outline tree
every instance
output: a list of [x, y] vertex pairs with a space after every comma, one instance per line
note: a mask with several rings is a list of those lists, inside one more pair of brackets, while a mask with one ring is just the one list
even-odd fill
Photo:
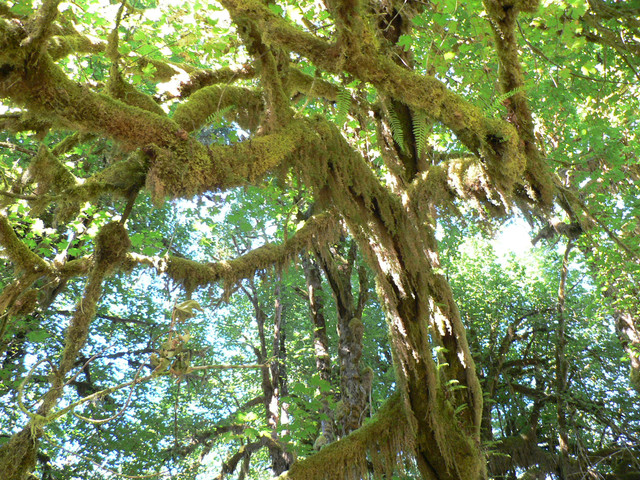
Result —
[[[487, 0], [483, 2], [361, 2], [328, 0], [323, 4], [228, 0], [182, 5], [151, 1], [121, 2], [99, 13], [100, 2], [64, 3], [46, 0], [38, 6], [19, 1], [0, 7], [0, 96], [7, 108], [2, 117], [6, 148], [0, 240], [7, 258], [0, 333], [7, 393], [27, 418], [0, 448], [0, 469], [11, 479], [26, 479], [38, 461], [40, 443], [48, 431], [66, 441], [59, 422], [90, 422], [108, 453], [109, 442], [100, 425], [131, 412], [148, 417], [154, 396], [164, 387], [176, 400], [156, 405], [173, 415], [173, 426], [157, 422], [167, 468], [178, 468], [185, 457], [198, 454], [200, 464], [219, 435], [237, 434], [242, 447], [223, 462], [221, 477], [240, 466], [240, 479], [250, 474], [250, 464], [266, 446], [274, 473], [291, 478], [358, 478], [408, 470], [423, 478], [439, 480], [594, 475], [616, 478], [638, 477], [638, 418], [629, 412], [628, 427], [597, 413], [581, 424], [577, 417], [592, 406], [569, 394], [577, 343], [570, 344], [570, 263], [577, 246], [611, 306], [621, 343], [603, 353], [610, 357], [623, 347], [631, 363], [633, 385], [638, 388], [638, 319], [634, 275], [638, 272], [636, 132], [637, 7], [597, 0], [540, 5], [534, 1]], [[462, 317], [438, 252], [438, 225], [450, 244], [462, 221], [488, 225], [519, 213], [539, 230], [538, 239], [566, 238], [565, 256], [555, 260], [558, 298], [549, 299], [542, 288], [510, 297], [531, 310], [502, 308], [496, 326], [461, 295]], [[327, 346], [316, 298], [320, 265], [335, 300], [340, 336], [340, 402], [332, 408], [331, 374], [320, 350], [296, 366], [287, 348], [287, 318], [299, 318], [301, 281], [285, 269], [301, 253], [317, 346]], [[369, 289], [365, 264], [376, 283], [377, 301], [386, 314], [396, 393], [361, 427], [367, 392], [373, 404], [373, 371], [360, 366], [366, 331], [365, 313]], [[224, 337], [244, 338], [257, 358], [248, 363], [229, 346], [222, 352], [193, 349], [192, 335], [210, 335], [206, 324], [187, 331], [204, 298], [209, 305], [230, 299], [241, 320]], [[215, 428], [201, 425], [183, 409], [200, 396], [194, 384], [228, 371], [234, 382], [246, 379], [235, 412], [217, 417]], [[289, 387], [289, 377], [316, 366], [323, 422], [341, 424], [330, 436], [349, 434], [311, 454], [300, 419], [313, 392]], [[185, 292], [182, 301], [164, 304], [170, 296], [139, 273], [150, 268]], [[106, 337], [139, 356], [127, 357], [129, 378], [108, 361]], [[131, 314], [135, 279], [148, 285], [141, 320], [118, 315], [118, 308]], [[593, 439], [572, 441], [569, 429], [580, 426], [615, 429], [601, 436], [606, 452]], [[75, 410], [100, 399], [109, 415], [96, 423]], [[553, 322], [553, 355], [539, 344], [544, 321]], [[250, 410], [261, 402], [268, 431], [256, 432]], [[507, 421], [498, 420], [483, 393], [496, 397]], [[192, 445], [181, 444], [180, 420], [194, 431]], [[556, 436], [542, 426], [553, 400]], [[506, 375], [523, 380], [506, 384], [520, 395], [510, 399], [500, 382]], [[123, 327], [145, 321], [147, 337]], [[540, 448], [539, 437], [557, 438], [558, 447]], [[274, 321], [271, 350], [267, 348], [266, 320]], [[261, 388], [248, 376], [252, 368], [261, 371]], [[42, 478], [52, 475], [46, 459], [40, 458]], [[576, 302], [585, 313], [588, 288]], [[293, 446], [308, 458], [293, 463]], [[227, 356], [230, 363], [197, 363]], [[491, 445], [510, 460], [487, 454]], [[64, 331], [51, 327], [66, 314]], [[206, 398], [204, 405], [214, 408], [220, 398]], [[166, 311], [166, 322], [148, 321]], [[499, 283], [500, 268], [486, 281]], [[33, 347], [47, 342], [44, 356]], [[144, 446], [130, 466], [143, 459]], [[518, 328], [533, 324], [526, 336]]]

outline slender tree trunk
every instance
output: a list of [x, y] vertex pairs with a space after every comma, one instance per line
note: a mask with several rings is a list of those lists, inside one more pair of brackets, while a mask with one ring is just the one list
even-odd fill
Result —
[[338, 426], [341, 436], [347, 435], [361, 426], [365, 416], [372, 382], [372, 371], [363, 369], [360, 363], [363, 347], [364, 326], [361, 318], [366, 296], [366, 285], [364, 292], [360, 292], [360, 301], [356, 303], [353, 295], [351, 279], [352, 273], [356, 260], [357, 249], [355, 243], [348, 245], [346, 239], [342, 239], [336, 247], [331, 249], [324, 247], [318, 249], [318, 260], [324, 271], [332, 290], [337, 309], [339, 342], [338, 347], [338, 356], [340, 364], [340, 402], [336, 413]]
[[104, 226], [96, 238], [95, 263], [87, 281], [82, 298], [78, 304], [65, 334], [65, 347], [57, 368], [52, 372], [50, 388], [45, 394], [36, 413], [24, 429], [12, 436], [9, 442], [0, 447], [0, 471], [4, 480], [24, 480], [34, 468], [40, 436], [42, 436], [47, 419], [63, 394], [67, 375], [73, 368], [79, 353], [83, 347], [89, 334], [89, 328], [95, 316], [96, 308], [102, 292], [103, 281], [124, 258], [131, 245], [125, 229], [120, 223], [113, 222]]
[[[284, 362], [286, 358], [286, 350], [284, 346], [284, 333], [279, 281], [276, 287], [276, 295], [274, 317], [274, 324], [272, 348], [273, 361], [270, 367], [266, 366], [261, 369], [261, 385], [264, 398], [265, 416], [267, 423], [271, 430], [271, 437], [273, 441], [268, 443], [268, 447], [273, 471], [276, 476], [287, 470], [293, 462], [293, 455], [285, 450], [279, 441], [277, 428], [286, 420], [286, 410], [281, 403], [281, 397], [286, 394], [286, 381], [284, 367]], [[267, 316], [259, 300], [255, 286], [250, 281], [250, 289], [243, 289], [253, 306], [258, 330], [260, 346], [255, 351], [259, 363], [264, 364], [268, 359], [265, 328]]]
[[565, 355], [565, 347], [567, 343], [566, 336], [565, 306], [566, 298], [566, 283], [568, 272], [568, 265], [569, 255], [572, 248], [572, 242], [570, 239], [566, 247], [562, 265], [558, 294], [558, 322], [556, 336], [556, 385], [558, 433], [559, 452], [560, 456], [559, 469], [559, 479], [564, 480], [568, 479], [569, 467], [569, 441], [567, 429], [566, 412], [567, 404], [566, 399], [566, 395], [568, 388], [568, 362]]
[[[306, 253], [302, 255], [302, 261], [307, 287], [307, 298], [309, 302], [310, 313], [313, 325], [313, 337], [316, 366], [318, 372], [321, 379], [327, 382], [331, 382], [331, 360], [329, 352], [329, 344], [326, 325], [326, 320], [324, 316], [324, 302], [322, 298], [322, 283], [320, 269], [310, 256]], [[321, 420], [321, 433], [324, 438], [324, 442], [330, 443], [336, 439], [335, 429], [333, 422], [333, 412], [329, 406], [328, 399], [329, 392], [322, 392], [322, 413], [329, 418]]]

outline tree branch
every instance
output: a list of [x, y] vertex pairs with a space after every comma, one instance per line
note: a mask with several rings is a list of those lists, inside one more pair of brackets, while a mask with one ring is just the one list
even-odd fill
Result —
[[134, 264], [141, 264], [155, 268], [160, 273], [167, 274], [170, 278], [190, 292], [217, 282], [222, 281], [228, 293], [240, 280], [253, 276], [256, 271], [266, 269], [273, 266], [281, 268], [285, 265], [301, 251], [311, 248], [314, 240], [321, 236], [327, 239], [333, 237], [336, 220], [330, 213], [321, 213], [308, 220], [303, 227], [281, 244], [277, 245], [269, 243], [232, 260], [205, 264], [178, 257], [149, 257], [137, 254], [130, 254], [128, 261]]

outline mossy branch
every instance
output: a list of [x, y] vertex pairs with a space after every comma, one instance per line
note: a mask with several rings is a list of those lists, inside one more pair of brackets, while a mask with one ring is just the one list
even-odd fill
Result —
[[[145, 159], [141, 155], [135, 154], [128, 159], [112, 165], [92, 177], [85, 179], [77, 179], [44, 145], [29, 167], [29, 173], [38, 184], [36, 190], [37, 198], [30, 202], [32, 209], [32, 214], [37, 214], [41, 211], [51, 202], [56, 202], [56, 221], [66, 223], [75, 217], [84, 203], [96, 200], [100, 195], [107, 194], [115, 195], [126, 198], [144, 186], [148, 166]], [[74, 139], [70, 137], [69, 142], [73, 145]], [[61, 145], [61, 150], [66, 147]]]
[[0, 214], [0, 245], [4, 248], [4, 252], [12, 262], [18, 269], [26, 272], [39, 273], [45, 275], [52, 272], [52, 268], [49, 262], [46, 261], [30, 250], [16, 235], [7, 218], [4, 214]]
[[303, 94], [311, 98], [322, 98], [334, 102], [338, 101], [338, 96], [341, 91], [340, 87], [326, 80], [306, 74], [295, 68], [290, 68], [287, 73], [286, 81], [289, 92], [293, 95], [298, 92]]
[[296, 27], [274, 13], [264, 4], [258, 1], [230, 0], [222, 0], [222, 5], [229, 10], [256, 21], [262, 33], [264, 41], [268, 43], [274, 42], [308, 57], [317, 65], [324, 69], [336, 70], [335, 65], [336, 58], [339, 54], [339, 48], [311, 34], [305, 32]]
[[251, 277], [258, 271], [273, 267], [283, 268], [300, 252], [313, 247], [314, 239], [321, 237], [326, 241], [339, 234], [335, 217], [329, 213], [322, 213], [312, 217], [296, 233], [281, 244], [267, 244], [232, 260], [205, 264], [178, 257], [150, 257], [133, 253], [128, 256], [128, 263], [144, 265], [155, 268], [158, 272], [169, 276], [172, 280], [181, 285], [190, 293], [197, 289], [219, 282], [223, 282], [226, 290], [230, 291], [240, 280]]
[[256, 74], [255, 68], [248, 64], [237, 68], [232, 68], [226, 67], [216, 70], [195, 70], [190, 73], [189, 80], [181, 84], [180, 89], [180, 97], [185, 98], [202, 88], [213, 85], [222, 84], [229, 84], [237, 80], [241, 80], [254, 78]]
[[189, 132], [194, 131], [204, 126], [208, 117], [212, 114], [233, 107], [229, 112], [224, 115], [228, 120], [237, 122], [242, 129], [253, 130], [258, 126], [263, 109], [263, 104], [261, 92], [242, 87], [213, 85], [200, 89], [191, 95], [188, 100], [178, 105], [172, 119], [185, 130]]
[[432, 206], [449, 206], [456, 200], [468, 201], [484, 215], [489, 212], [491, 216], [502, 216], [506, 214], [509, 208], [508, 200], [502, 197], [499, 191], [495, 190], [484, 166], [478, 158], [474, 157], [449, 158], [438, 165], [433, 166], [416, 177], [409, 189], [409, 197], [419, 210], [429, 211]]
[[54, 60], [60, 59], [72, 54], [96, 54], [104, 52], [107, 44], [102, 40], [94, 37], [77, 34], [61, 35], [54, 36], [49, 39], [49, 43], [47, 51]]
[[[362, 81], [367, 82], [396, 99], [415, 109], [429, 112], [430, 117], [450, 128], [467, 148], [486, 162], [488, 171], [498, 190], [507, 196], [511, 194], [515, 185], [523, 182], [527, 162], [516, 128], [507, 121], [485, 117], [482, 110], [451, 91], [441, 82], [434, 77], [411, 72], [398, 65], [381, 51], [361, 53], [345, 62], [339, 49], [302, 31], [271, 12], [266, 6], [255, 0], [225, 0], [224, 5], [233, 11], [240, 12], [257, 22], [269, 40], [306, 56], [318, 66], [331, 73], [339, 74], [345, 71]], [[534, 200], [548, 204], [551, 200], [548, 194], [535, 196]]]
[[129, 105], [134, 106], [161, 116], [166, 116], [165, 112], [151, 96], [140, 91], [130, 84], [125, 81], [115, 63], [111, 68], [110, 78], [108, 84], [108, 91], [111, 96]]
[[287, 127], [266, 135], [230, 145], [211, 145], [206, 147], [196, 142], [199, 147], [205, 150], [206, 158], [190, 158], [185, 154], [184, 162], [178, 161], [174, 152], [168, 149], [150, 147], [144, 150], [151, 157], [151, 167], [147, 177], [147, 186], [156, 200], [160, 200], [167, 196], [172, 198], [181, 197], [188, 198], [209, 191], [254, 183], [276, 168], [298, 160], [307, 143], [305, 137], [306, 131], [304, 121], [293, 121]]
[[73, 127], [83, 131], [103, 135], [121, 142], [124, 146], [132, 149], [151, 144], [162, 146], [173, 146], [176, 151], [180, 145], [191, 144], [190, 157], [197, 156], [198, 150], [197, 142], [187, 137], [179, 126], [164, 115], [158, 115], [124, 103], [104, 94], [93, 92], [88, 88], [69, 79], [63, 71], [45, 54], [27, 75], [15, 78], [13, 82], [0, 82], [0, 96], [11, 98], [14, 102], [25, 107], [33, 114], [69, 127]]
[[30, 30], [29, 36], [21, 42], [21, 47], [26, 48], [32, 48], [36, 49], [41, 47], [50, 35], [51, 31], [51, 26], [58, 14], [58, 6], [61, 2], [61, 0], [44, 0], [44, 1], [34, 16], [30, 20], [28, 29]]

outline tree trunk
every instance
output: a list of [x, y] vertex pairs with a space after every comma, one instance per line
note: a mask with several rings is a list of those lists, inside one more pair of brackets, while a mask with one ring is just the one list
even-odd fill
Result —
[[[381, 185], [359, 155], [353, 151], [335, 128], [319, 119], [313, 123], [307, 134], [316, 140], [313, 146], [317, 158], [326, 158], [328, 162], [300, 162], [301, 176], [311, 185], [315, 185], [317, 195], [327, 208], [333, 208], [341, 214], [376, 275], [378, 290], [388, 316], [399, 386], [404, 396], [405, 408], [409, 422], [415, 432], [415, 453], [421, 473], [425, 479], [442, 480], [480, 480], [486, 478], [485, 458], [480, 447], [480, 427], [482, 412], [482, 395], [460, 316], [447, 281], [435, 269], [439, 268], [434, 230], [424, 223], [424, 214], [417, 212], [410, 198], [403, 202]], [[438, 355], [439, 366], [434, 359], [434, 352]]]
[[[327, 382], [331, 382], [331, 360], [329, 352], [329, 344], [324, 313], [324, 303], [321, 295], [322, 289], [322, 284], [320, 271], [316, 263], [305, 252], [302, 256], [302, 261], [307, 287], [307, 298], [309, 302], [310, 313], [313, 325], [313, 339], [316, 364], [316, 368], [321, 379]], [[330, 443], [335, 440], [336, 436], [333, 421], [333, 412], [330, 408], [327, 399], [329, 392], [322, 392], [322, 413], [330, 419], [321, 419], [321, 434], [324, 439], [322, 443]]]
[[319, 247], [317, 256], [331, 287], [336, 303], [339, 336], [338, 353], [340, 365], [340, 401], [336, 414], [336, 419], [342, 436], [347, 435], [361, 426], [366, 412], [372, 379], [372, 372], [361, 367], [360, 362], [362, 356], [364, 327], [362, 321], [362, 312], [367, 292], [360, 292], [362, 301], [355, 303], [352, 290], [351, 277], [356, 258], [357, 249], [355, 244], [348, 245], [346, 239], [342, 239], [334, 249]]

